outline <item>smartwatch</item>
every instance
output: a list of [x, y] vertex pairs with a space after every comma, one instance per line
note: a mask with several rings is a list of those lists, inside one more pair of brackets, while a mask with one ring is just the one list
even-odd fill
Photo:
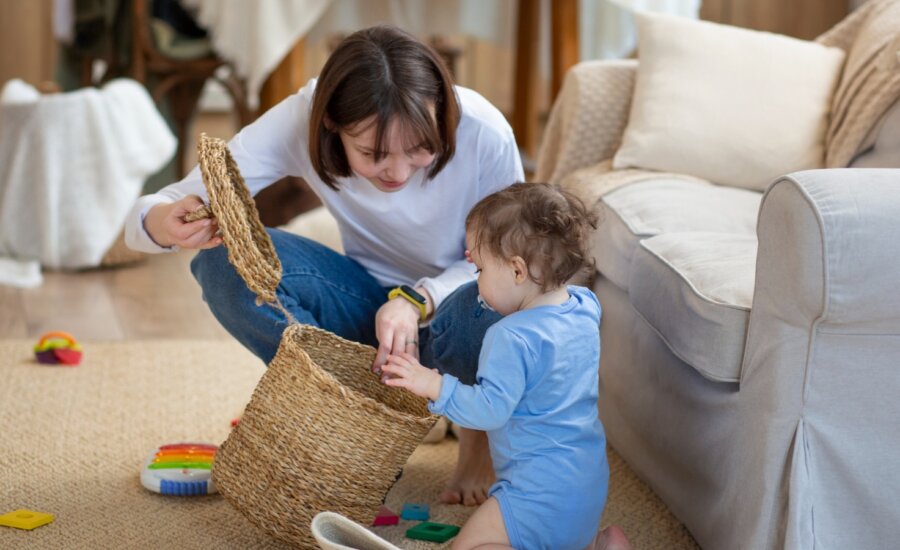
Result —
[[423, 296], [408, 285], [401, 285], [389, 291], [388, 296], [389, 300], [399, 296], [407, 300], [418, 308], [420, 313], [420, 320], [423, 321], [427, 318], [427, 301]]

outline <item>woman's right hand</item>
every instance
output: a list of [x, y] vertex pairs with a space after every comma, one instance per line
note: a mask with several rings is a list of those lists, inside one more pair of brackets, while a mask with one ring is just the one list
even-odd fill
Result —
[[144, 228], [156, 244], [163, 247], [177, 246], [181, 248], [196, 249], [205, 249], [212, 248], [221, 244], [222, 240], [221, 236], [217, 236], [218, 225], [214, 219], [203, 219], [185, 223], [184, 217], [204, 204], [198, 195], [190, 195], [172, 203], [156, 205], [149, 210], [144, 219]]

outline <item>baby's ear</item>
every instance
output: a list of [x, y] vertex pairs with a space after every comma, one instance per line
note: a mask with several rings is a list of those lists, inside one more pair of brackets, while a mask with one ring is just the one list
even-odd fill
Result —
[[514, 256], [509, 260], [511, 267], [514, 269], [515, 283], [520, 284], [529, 279], [528, 267], [527, 264], [523, 258], [519, 256]]

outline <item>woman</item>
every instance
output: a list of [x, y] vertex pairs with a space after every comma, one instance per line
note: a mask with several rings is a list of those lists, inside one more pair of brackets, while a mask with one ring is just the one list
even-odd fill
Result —
[[[252, 194], [284, 176], [303, 177], [338, 221], [346, 255], [341, 255], [311, 240], [270, 228], [269, 232], [284, 270], [277, 297], [299, 322], [314, 325], [379, 349], [372, 369], [379, 371], [389, 353], [407, 352], [467, 383], [473, 383], [483, 334], [499, 316], [478, 306], [474, 269], [465, 259], [465, 219], [471, 207], [486, 196], [524, 178], [513, 133], [500, 112], [476, 92], [453, 85], [447, 68], [431, 49], [397, 27], [379, 26], [356, 32], [345, 39], [328, 59], [320, 75], [297, 93], [281, 102], [230, 140], [229, 147]], [[127, 222], [126, 238], [130, 247], [150, 253], [187, 248], [200, 249], [191, 267], [213, 314], [234, 337], [267, 363], [274, 356], [286, 321], [275, 309], [256, 307], [253, 296], [228, 262], [214, 220], [184, 222], [184, 215], [200, 206], [205, 192], [196, 167], [186, 178], [138, 201]], [[441, 500], [473, 506], [483, 502], [493, 478], [485, 433], [462, 429], [457, 468]]]

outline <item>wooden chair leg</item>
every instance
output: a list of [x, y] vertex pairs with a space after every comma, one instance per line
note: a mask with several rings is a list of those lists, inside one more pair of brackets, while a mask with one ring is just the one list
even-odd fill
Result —
[[172, 115], [178, 141], [176, 160], [176, 172], [180, 178], [186, 174], [185, 162], [186, 152], [186, 145], [189, 141], [189, 132], [198, 101], [204, 86], [205, 80], [185, 80], [173, 86], [167, 95]]
[[224, 79], [216, 78], [216, 80], [222, 84], [231, 97], [234, 108], [237, 112], [239, 124], [241, 128], [249, 124], [253, 121], [253, 113], [248, 105], [245, 84], [237, 77], [232, 75]]

